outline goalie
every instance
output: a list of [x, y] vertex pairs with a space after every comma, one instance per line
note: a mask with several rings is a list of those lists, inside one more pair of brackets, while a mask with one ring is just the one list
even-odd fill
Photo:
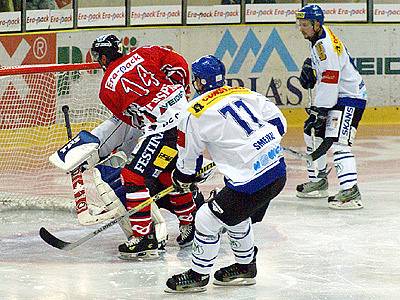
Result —
[[[176, 124], [181, 110], [187, 107], [186, 93], [190, 92], [188, 66], [183, 57], [170, 49], [157, 46], [140, 47], [125, 56], [121, 53], [119, 39], [113, 35], [105, 35], [97, 38], [93, 43], [91, 50], [92, 56], [98, 61], [105, 71], [99, 95], [102, 102], [116, 117], [105, 122], [91, 132], [82, 132], [68, 146], [60, 149], [50, 159], [55, 165], [69, 172], [83, 164], [88, 168], [98, 162], [101, 157], [110, 153], [122, 141], [135, 139], [140, 135], [139, 141], [134, 150], [134, 156], [116, 174], [106, 167], [96, 167], [97, 178], [101, 177], [102, 181], [119, 185], [119, 178], [121, 178], [122, 184], [116, 194], [128, 210], [133, 208], [171, 184], [171, 173], [175, 168], [177, 156], [176, 143], [177, 137]], [[121, 258], [158, 257], [156, 234], [149, 206], [130, 217], [130, 226], [121, 225], [128, 238], [127, 242], [119, 246], [119, 250]], [[160, 201], [161, 205], [169, 209], [178, 217], [180, 234], [176, 240], [182, 248], [191, 244], [194, 236], [194, 215], [196, 208], [191, 192], [169, 194], [166, 200]], [[104, 174], [114, 174], [110, 179]], [[125, 145], [132, 147], [132, 142]], [[126, 140], [121, 139], [120, 133]], [[126, 153], [131, 153], [128, 148]]]

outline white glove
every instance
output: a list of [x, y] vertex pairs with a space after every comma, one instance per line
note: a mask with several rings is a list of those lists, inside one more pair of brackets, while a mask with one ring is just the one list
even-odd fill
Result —
[[68, 173], [74, 170], [80, 166], [84, 166], [86, 168], [91, 168], [100, 161], [98, 151], [100, 143], [99, 139], [88, 131], [83, 130], [76, 136], [66, 144], [54, 153], [49, 157], [49, 161], [54, 165], [59, 168]]

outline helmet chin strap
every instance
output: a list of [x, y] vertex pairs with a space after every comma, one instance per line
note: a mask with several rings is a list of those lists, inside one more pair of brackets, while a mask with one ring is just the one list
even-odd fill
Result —
[[205, 92], [204, 85], [200, 83], [196, 80], [199, 78], [194, 78], [196, 79], [192, 81], [192, 84], [194, 88], [199, 95], [204, 93]]

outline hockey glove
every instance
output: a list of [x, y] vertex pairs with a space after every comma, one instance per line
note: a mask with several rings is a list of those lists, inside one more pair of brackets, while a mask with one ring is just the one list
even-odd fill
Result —
[[305, 121], [304, 126], [304, 131], [307, 135], [311, 135], [311, 130], [313, 127], [316, 131], [321, 129], [325, 126], [328, 113], [329, 109], [327, 108], [320, 108], [313, 106], [308, 109], [309, 115], [308, 119]]
[[301, 85], [304, 89], [313, 89], [316, 83], [316, 78], [314, 68], [313, 70], [311, 60], [312, 59], [308, 58], [304, 61], [302, 68], [302, 69], [299, 80]]
[[183, 173], [176, 169], [172, 172], [172, 173], [171, 177], [173, 186], [176, 192], [183, 194], [189, 193], [193, 190], [195, 189], [195, 184], [194, 182], [196, 179], [195, 175], [191, 176], [192, 175], [187, 175]]

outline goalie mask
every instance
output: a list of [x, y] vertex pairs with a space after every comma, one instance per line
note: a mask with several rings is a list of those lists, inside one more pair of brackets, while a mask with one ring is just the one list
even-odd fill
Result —
[[111, 34], [106, 34], [108, 35], [103, 35], [96, 38], [92, 45], [91, 50], [91, 54], [94, 60], [99, 62], [103, 69], [105, 70], [110, 63], [118, 58], [122, 57], [122, 49], [121, 42], [115, 35]]
[[225, 84], [225, 66], [216, 56], [208, 55], [201, 57], [192, 63], [192, 83], [196, 91], [200, 94], [202, 94], [211, 90], [221, 87]]

